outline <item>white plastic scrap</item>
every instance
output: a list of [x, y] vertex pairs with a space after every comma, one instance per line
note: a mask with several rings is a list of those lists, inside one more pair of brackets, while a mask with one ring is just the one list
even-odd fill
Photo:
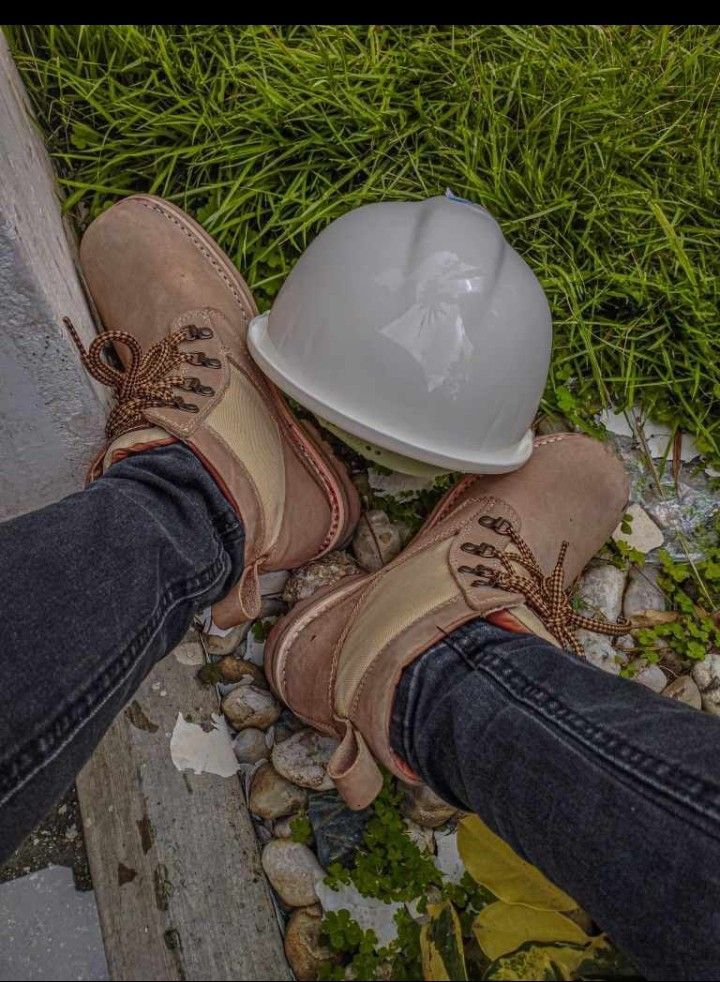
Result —
[[195, 774], [210, 773], [225, 777], [233, 776], [240, 767], [233, 750], [230, 733], [223, 716], [212, 714], [212, 728], [207, 731], [197, 724], [187, 722], [179, 712], [170, 741], [170, 750], [173, 763], [178, 770], [192, 770]]
[[435, 864], [448, 881], [455, 884], [459, 883], [465, 871], [465, 867], [459, 853], [457, 843], [457, 831], [447, 834], [435, 833], [437, 849]]
[[264, 663], [264, 656], [265, 642], [256, 640], [251, 630], [247, 636], [245, 652], [245, 660], [250, 662], [261, 668]]
[[[598, 414], [597, 419], [609, 432], [619, 436], [635, 437], [634, 427], [642, 433], [650, 455], [657, 459], [667, 457], [668, 462], [673, 460], [674, 447], [673, 432], [667, 425], [647, 419], [640, 421], [632, 410], [619, 413], [607, 409]], [[693, 436], [687, 434], [682, 434], [680, 457], [683, 462], [688, 462], [700, 455]]]
[[[670, 428], [661, 424], [654, 424], [649, 422], [644, 425], [647, 446], [652, 458], [662, 458], [667, 455], [667, 461], [672, 461], [674, 456], [674, 442]], [[681, 439], [680, 460], [687, 463], [699, 456], [700, 452], [696, 445], [695, 440], [691, 435], [683, 433]]]
[[332, 890], [321, 877], [315, 884], [316, 894], [324, 912], [346, 910], [363, 930], [374, 930], [380, 946], [385, 946], [397, 937], [397, 928], [394, 918], [397, 911], [403, 908], [403, 904], [392, 902], [386, 902], [373, 898], [362, 896], [354, 885], [344, 885], [338, 890]]
[[611, 433], [621, 436], [634, 437], [633, 429], [628, 419], [628, 414], [624, 412], [617, 413], [609, 409], [605, 409], [597, 415], [597, 421], [601, 424]]
[[616, 541], [622, 541], [645, 555], [664, 544], [664, 535], [662, 531], [642, 507], [635, 502], [627, 508], [627, 513], [631, 518], [630, 532], [623, 532], [621, 523], [612, 534], [612, 538]]
[[203, 633], [211, 636], [224, 637], [231, 633], [235, 629], [232, 627], [225, 629], [218, 627], [215, 623], [212, 616], [212, 608], [208, 607], [195, 614], [195, 619], [200, 629]]

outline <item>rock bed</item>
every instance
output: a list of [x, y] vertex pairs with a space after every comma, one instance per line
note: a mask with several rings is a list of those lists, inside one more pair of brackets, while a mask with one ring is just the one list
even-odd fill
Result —
[[[200, 671], [206, 681], [216, 683], [223, 713], [233, 735], [233, 744], [249, 808], [260, 844], [263, 868], [274, 891], [284, 932], [287, 957], [297, 979], [315, 979], [320, 965], [332, 957], [321, 941], [321, 922], [325, 911], [349, 908], [363, 928], [373, 928], [381, 944], [394, 937], [393, 913], [400, 905], [360, 897], [353, 886], [333, 891], [322, 882], [331, 863], [349, 864], [361, 840], [370, 810], [355, 812], [345, 807], [325, 769], [338, 742], [305, 726], [276, 700], [267, 686], [262, 669], [264, 642], [258, 639], [274, 619], [322, 587], [364, 569], [377, 569], [396, 555], [408, 537], [406, 529], [378, 509], [364, 513], [353, 544], [353, 553], [337, 551], [292, 573], [271, 574], [262, 578], [263, 611], [257, 624], [234, 630], [224, 637], [201, 635], [210, 664]], [[428, 790], [406, 787], [402, 807], [409, 836], [425, 851], [436, 853], [435, 830], [451, 835], [456, 811]], [[292, 839], [297, 818], [307, 820], [309, 845]]]
[[[322, 944], [321, 923], [324, 912], [348, 908], [362, 927], [374, 929], [381, 944], [393, 938], [393, 912], [399, 905], [364, 899], [350, 886], [334, 892], [324, 882], [326, 868], [335, 861], [348, 865], [361, 841], [368, 814], [346, 809], [325, 769], [337, 742], [308, 728], [277, 701], [267, 687], [262, 669], [264, 637], [269, 621], [321, 588], [361, 569], [376, 570], [393, 558], [409, 538], [408, 527], [390, 520], [381, 508], [365, 510], [349, 552], [337, 551], [291, 574], [275, 573], [262, 578], [263, 610], [260, 621], [222, 637], [202, 636], [211, 664], [204, 669], [206, 680], [217, 683], [223, 713], [233, 733], [233, 745], [262, 852], [262, 864], [277, 899], [287, 956], [297, 979], [313, 979], [331, 954]], [[644, 486], [637, 476], [642, 470], [630, 442], [621, 437], [621, 451], [635, 479], [631, 545], [649, 553], [645, 567], [627, 572], [609, 562], [594, 560], [578, 582], [579, 603], [590, 615], [602, 614], [611, 621], [635, 619], [666, 610], [666, 599], [657, 584], [658, 568], [651, 562], [666, 533], [657, 523], [659, 507], [651, 518], [643, 499]], [[685, 662], [669, 650], [655, 664], [636, 657], [634, 637], [628, 634], [616, 640], [579, 631], [589, 661], [606, 672], [629, 675], [638, 684], [700, 710], [720, 716], [720, 653], [710, 652], [703, 662]], [[457, 813], [428, 790], [406, 787], [402, 807], [408, 834], [423, 849], [437, 855], [436, 861], [445, 874], [457, 880], [461, 874], [452, 830]], [[424, 488], [416, 478], [370, 473], [377, 492], [394, 494], [416, 493]], [[674, 522], [683, 514], [682, 503], [665, 507]], [[367, 489], [367, 474], [355, 475], [360, 487]], [[299, 821], [305, 832], [298, 836]]]

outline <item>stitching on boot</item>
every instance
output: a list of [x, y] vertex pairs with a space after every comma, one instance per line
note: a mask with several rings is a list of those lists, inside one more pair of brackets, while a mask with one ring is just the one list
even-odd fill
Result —
[[215, 257], [208, 247], [192, 229], [188, 227], [173, 214], [167, 211], [155, 202], [150, 203], [140, 199], [134, 199], [141, 205], [149, 210], [155, 211], [171, 222], [189, 238], [219, 275], [238, 303], [241, 308], [241, 314], [244, 320], [249, 320], [245, 308], [247, 301], [238, 291], [222, 265]]
[[[397, 640], [397, 635], [391, 639], [382, 647], [364, 675], [359, 684], [352, 702], [350, 709], [351, 714], [356, 712], [362, 692], [367, 682], [373, 674], [383, 654], [391, 644]], [[453, 597], [448, 600], [442, 602], [427, 612], [426, 617], [435, 616], [446, 607], [450, 607], [457, 602], [457, 598]]]

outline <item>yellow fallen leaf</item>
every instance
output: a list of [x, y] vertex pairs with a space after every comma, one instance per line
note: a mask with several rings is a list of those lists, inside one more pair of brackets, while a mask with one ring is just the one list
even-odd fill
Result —
[[577, 923], [557, 911], [543, 910], [498, 901], [487, 906], [478, 915], [473, 924], [473, 931], [480, 947], [492, 961], [530, 942], [540, 943], [565, 942], [585, 944], [591, 940]]
[[422, 926], [420, 937], [420, 944], [424, 979], [433, 982], [448, 982], [456, 980], [466, 982], [467, 978], [460, 921], [452, 903], [446, 901], [440, 904], [428, 905], [427, 911], [431, 920]]
[[473, 878], [500, 899], [510, 904], [521, 904], [541, 910], [571, 911], [578, 906], [572, 898], [555, 886], [537, 869], [520, 858], [501, 838], [496, 835], [476, 816], [472, 815], [462, 819], [458, 827], [458, 850], [467, 870]]
[[539, 979], [548, 980], [594, 979], [635, 980], [640, 978], [636, 970], [608, 940], [606, 934], [591, 938], [587, 945], [561, 944], [526, 944], [509, 954], [502, 956], [490, 964], [484, 976], [488, 980], [507, 980], [511, 982], [535, 982]]
[[560, 944], [526, 945], [515, 951], [498, 959], [490, 965], [484, 977], [485, 979], [512, 982], [537, 982], [537, 980], [571, 980], [577, 968], [585, 959], [586, 949], [581, 946], [574, 947]]

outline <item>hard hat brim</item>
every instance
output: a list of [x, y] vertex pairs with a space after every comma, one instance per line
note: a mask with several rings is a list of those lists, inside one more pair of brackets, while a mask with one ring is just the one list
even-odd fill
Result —
[[397, 435], [378, 428], [371, 419], [372, 407], [368, 406], [367, 417], [363, 420], [348, 416], [339, 408], [322, 399], [322, 395], [308, 390], [307, 385], [292, 376], [268, 332], [269, 313], [254, 317], [248, 328], [247, 343], [252, 357], [261, 369], [283, 392], [320, 417], [360, 438], [407, 457], [413, 458], [446, 470], [467, 473], [504, 473], [518, 469], [528, 460], [532, 452], [533, 434], [529, 429], [517, 444], [500, 451], [478, 448], [477, 455], [469, 456], [464, 452], [453, 453], [451, 448], [412, 443]]

